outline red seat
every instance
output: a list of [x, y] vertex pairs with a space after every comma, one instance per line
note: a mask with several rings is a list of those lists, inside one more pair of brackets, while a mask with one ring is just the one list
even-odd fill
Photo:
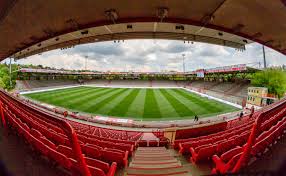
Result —
[[73, 150], [69, 147], [63, 145], [59, 145], [57, 148], [57, 150], [58, 152], [63, 154], [69, 158], [75, 158], [75, 156]]
[[222, 141], [224, 142], [220, 142], [217, 146], [217, 153], [225, 153], [223, 152], [227, 151], [232, 148], [235, 144], [236, 138], [231, 138], [233, 139]]
[[66, 143], [66, 139], [63, 137], [55, 133], [51, 132], [50, 137], [49, 135], [50, 139], [51, 139], [58, 144], [60, 144], [64, 145]]
[[40, 140], [41, 141], [46, 145], [50, 147], [51, 149], [56, 150], [56, 145], [52, 142], [46, 138], [45, 137], [41, 137]]
[[100, 169], [95, 167], [89, 166], [88, 167], [92, 176], [106, 176], [106, 175], [103, 170]]
[[49, 149], [47, 145], [46, 145], [42, 142], [33, 136], [31, 135], [29, 135], [29, 142], [33, 145], [35, 149], [42, 153], [44, 156], [47, 156], [49, 152], [50, 149]]
[[192, 162], [196, 163], [198, 162], [207, 160], [213, 156], [211, 155], [214, 155], [216, 151], [217, 146], [215, 145], [208, 145], [206, 146], [205, 146], [197, 150], [199, 152], [196, 152], [194, 148], [191, 147], [190, 149], [191, 155], [192, 153], [191, 160]]
[[86, 145], [84, 150], [86, 155], [86, 156], [97, 159], [101, 159], [101, 152], [103, 150], [97, 147], [95, 147], [91, 145]]
[[167, 147], [169, 143], [169, 142], [165, 140], [163, 141], [159, 141], [159, 146], [161, 147], [165, 146], [163, 147]]
[[158, 141], [156, 140], [150, 140], [149, 143], [149, 147], [157, 147], [158, 145]]
[[32, 135], [38, 139], [42, 137], [42, 134], [37, 130], [32, 128], [30, 132]]
[[87, 165], [94, 167], [99, 168], [105, 172], [106, 173], [108, 173], [110, 168], [109, 164], [105, 162], [95, 159], [87, 157], [85, 157], [85, 158]]
[[140, 147], [147, 147], [147, 141], [145, 140], [140, 140], [138, 144], [139, 144]]
[[106, 149], [102, 151], [102, 160], [107, 162], [110, 163], [115, 162], [117, 163], [119, 167], [127, 167], [128, 165], [128, 151], [125, 152], [125, 153], [110, 151], [107, 149]]
[[72, 165], [71, 161], [63, 154], [58, 152], [58, 151], [51, 149], [50, 149], [48, 153], [48, 155], [51, 159], [55, 160], [58, 164], [65, 168], [69, 170], [71, 169]]
[[227, 163], [223, 162], [217, 155], [214, 155], [212, 158], [215, 164], [215, 168], [213, 168], [212, 173], [213, 174], [219, 174], [217, 173], [223, 174], [227, 173], [227, 172], [232, 170], [242, 154], [243, 153], [238, 153], [240, 154], [237, 154], [230, 159]]
[[243, 147], [237, 146], [236, 147], [222, 154], [220, 157], [221, 160], [226, 163], [234, 156], [237, 154], [241, 153], [243, 151]]

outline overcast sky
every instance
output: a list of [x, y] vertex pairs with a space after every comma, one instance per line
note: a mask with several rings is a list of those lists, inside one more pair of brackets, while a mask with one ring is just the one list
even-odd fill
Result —
[[[226, 47], [203, 43], [188, 44], [181, 41], [159, 40], [130, 40], [119, 43], [107, 42], [95, 43], [75, 46], [74, 48], [63, 50], [56, 50], [33, 56], [17, 61], [17, 63], [24, 64], [40, 64], [45, 66], [69, 69], [85, 69], [85, 57], [88, 57], [87, 64], [87, 69], [102, 71], [112, 70], [113, 71], [156, 71], [171, 70], [182, 71], [182, 54], [185, 54], [185, 63], [187, 71], [194, 70], [200, 68], [209, 68], [234, 64], [255, 63], [263, 61], [262, 48], [260, 44], [250, 44], [246, 46], [246, 51], [242, 52], [236, 51], [235, 49]], [[269, 48], [266, 49], [266, 54], [268, 65], [279, 65], [286, 64], [286, 56], [285, 56]]]

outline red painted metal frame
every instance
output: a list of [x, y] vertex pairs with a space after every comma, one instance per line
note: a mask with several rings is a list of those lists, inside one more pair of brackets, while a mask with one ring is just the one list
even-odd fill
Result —
[[[76, 132], [74, 130], [69, 123], [52, 114], [50, 114], [39, 109], [34, 107], [32, 107], [25, 103], [11, 96], [7, 93], [2, 90], [0, 90], [0, 94], [1, 94], [13, 101], [16, 102], [27, 109], [34, 111], [40, 114], [42, 118], [46, 118], [53, 121], [55, 125], [62, 127], [63, 131], [64, 130], [71, 142], [72, 147], [74, 152], [75, 152], [76, 160], [78, 161], [80, 168], [80, 169], [82, 176], [91, 176], [90, 172], [84, 159], [82, 154], [81, 147], [80, 147]], [[2, 122], [4, 118], [5, 123], [6, 122], [3, 114], [2, 113], [2, 105], [1, 107], [1, 112]], [[3, 100], [1, 100], [1, 103], [3, 103]]]

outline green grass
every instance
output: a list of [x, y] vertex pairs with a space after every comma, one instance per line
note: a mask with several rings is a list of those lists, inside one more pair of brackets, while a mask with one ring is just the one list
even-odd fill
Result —
[[238, 110], [237, 108], [217, 101], [208, 99], [182, 89], [160, 89], [126, 88], [107, 88], [85, 87], [77, 87], [75, 88], [71, 88], [49, 91], [36, 93], [26, 94], [23, 96], [42, 102], [66, 108], [71, 110], [100, 115], [131, 118], [138, 120], [165, 120], [188, 119], [192, 119], [196, 113], [200, 117], [212, 116]]

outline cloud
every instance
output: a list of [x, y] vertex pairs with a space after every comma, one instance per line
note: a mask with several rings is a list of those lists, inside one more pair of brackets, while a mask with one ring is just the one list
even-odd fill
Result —
[[[182, 54], [185, 54], [185, 60], [186, 70], [194, 70], [200, 68], [209, 68], [228, 65], [247, 63], [254, 65], [263, 62], [263, 58], [261, 46], [260, 44], [250, 44], [246, 46], [246, 51], [242, 52], [238, 52], [231, 48], [209, 44], [201, 43], [188, 44], [181, 41], [161, 40], [126, 40], [123, 42], [118, 43], [110, 42], [106, 42], [80, 45], [70, 49], [62, 50], [56, 50], [41, 54], [42, 55], [36, 55], [17, 61], [17, 63], [24, 64], [39, 64], [52, 67], [70, 69], [85, 69], [86, 55], [87, 57], [87, 68], [92, 70], [105, 71], [109, 70], [116, 71], [150, 71], [173, 70], [182, 71]], [[271, 49], [266, 48], [267, 65], [277, 65], [286, 64], [286, 57], [283, 55]]]

